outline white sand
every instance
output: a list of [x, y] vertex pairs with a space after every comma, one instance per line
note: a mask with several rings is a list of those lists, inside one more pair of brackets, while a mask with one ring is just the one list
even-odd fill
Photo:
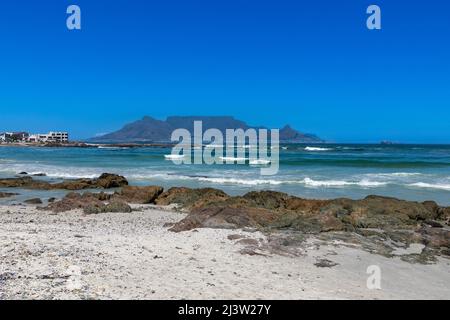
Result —
[[[226, 238], [231, 234], [242, 234], [250, 238], [266, 240], [263, 234], [234, 230], [201, 229], [179, 233], [169, 232], [163, 225], [168, 222], [176, 222], [182, 218], [183, 214], [146, 207], [144, 211], [127, 214], [113, 213], [86, 216], [77, 211], [54, 215], [48, 212], [37, 211], [31, 206], [0, 206], [0, 299], [219, 299], [446, 299], [450, 299], [450, 260], [442, 259], [435, 265], [419, 265], [375, 255], [356, 249], [345, 247], [322, 246], [318, 249], [312, 242], [304, 249], [304, 255], [293, 257], [270, 254], [266, 256], [239, 254], [243, 246]], [[381, 290], [368, 290], [366, 284], [367, 277], [366, 270], [369, 265], [378, 265], [382, 271]], [[313, 264], [322, 257], [340, 264], [331, 268], [319, 268]]]

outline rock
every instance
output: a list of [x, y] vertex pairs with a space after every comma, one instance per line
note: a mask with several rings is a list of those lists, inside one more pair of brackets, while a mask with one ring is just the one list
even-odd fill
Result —
[[124, 186], [120, 192], [115, 195], [115, 197], [123, 200], [130, 203], [143, 204], [150, 204], [154, 203], [158, 196], [163, 192], [163, 188], [158, 186], [142, 186], [144, 187], [136, 186]]
[[28, 175], [28, 173], [26, 172], [20, 172], [19, 175]]
[[229, 198], [227, 194], [221, 190], [210, 188], [197, 189], [193, 189], [181, 187], [174, 187], [163, 193], [156, 199], [156, 204], [161, 205], [167, 205], [176, 204], [181, 205], [182, 208], [190, 210], [191, 209], [202, 207], [209, 204], [214, 203], [220, 202]]
[[422, 236], [422, 243], [428, 247], [438, 249], [443, 247], [444, 248], [450, 249], [450, 231], [445, 229], [428, 227], [424, 226], [424, 227], [420, 228], [419, 232]]
[[52, 203], [56, 201], [56, 198], [52, 197], [48, 199], [48, 203]]
[[81, 194], [73, 192], [70, 192], [62, 199], [49, 204], [48, 206], [42, 209], [50, 210], [56, 213], [68, 211], [76, 209], [82, 209], [91, 206], [101, 206], [105, 204], [98, 198], [101, 196], [88, 192]]
[[105, 173], [98, 178], [94, 179], [81, 179], [65, 180], [59, 183], [50, 183], [46, 181], [35, 180], [28, 176], [24, 177], [16, 178], [0, 179], [0, 187], [11, 187], [31, 189], [46, 190], [64, 189], [65, 190], [77, 190], [101, 188], [105, 189], [122, 187], [128, 185], [127, 180], [122, 176]]
[[440, 223], [436, 221], [432, 220], [425, 220], [424, 223], [425, 224], [432, 227], [437, 228], [443, 228], [444, 226]]
[[255, 239], [242, 239], [237, 241], [236, 240], [236, 244], [238, 244], [257, 247], [259, 246], [259, 241]]
[[115, 200], [110, 203], [105, 205], [106, 204], [91, 204], [85, 207], [83, 210], [85, 214], [95, 214], [112, 212], [123, 213], [128, 213], [132, 211], [132, 208], [126, 203], [122, 201], [116, 200]]
[[103, 173], [98, 179], [94, 180], [94, 184], [98, 187], [106, 189], [122, 187], [128, 185], [128, 182], [125, 177], [119, 175], [106, 173]]
[[87, 215], [96, 214], [102, 213], [105, 207], [105, 205], [103, 204], [90, 204], [83, 208], [83, 213]]
[[[393, 198], [377, 196], [369, 196], [361, 200], [339, 199], [332, 200], [328, 208], [338, 216], [340, 216], [341, 221], [357, 228], [380, 228], [404, 226], [415, 226], [419, 220], [434, 219], [437, 214], [428, 207], [420, 203], [400, 200]], [[348, 213], [342, 215], [342, 211], [338, 213], [338, 210], [344, 210]], [[330, 205], [334, 206], [331, 209]]]
[[128, 213], [132, 212], [132, 208], [125, 202], [117, 200], [114, 200], [105, 206], [105, 212], [111, 212], [124, 213]]
[[[104, 212], [131, 212], [132, 210], [130, 206], [125, 202], [119, 199], [115, 199], [109, 194], [103, 192], [97, 193], [86, 192], [82, 194], [74, 192], [70, 192], [62, 199], [49, 204], [48, 206], [41, 209], [50, 210], [56, 213], [79, 209], [83, 209], [84, 213], [89, 214], [96, 214]], [[110, 203], [104, 203], [108, 201]]]
[[258, 208], [243, 208], [221, 207], [206, 207], [204, 208], [194, 209], [188, 216], [175, 224], [170, 230], [176, 232], [185, 231], [197, 228], [215, 228], [230, 229], [248, 227], [259, 227], [267, 225], [276, 218], [276, 214], [264, 209]]
[[19, 194], [15, 193], [12, 193], [0, 192], [0, 198], [4, 198], [11, 197]]
[[[421, 221], [435, 221], [434, 219], [447, 215], [447, 209], [439, 207], [436, 203], [430, 201], [422, 203], [400, 200], [393, 198], [377, 196], [369, 196], [361, 200], [353, 200], [344, 198], [331, 200], [308, 200], [273, 191], [254, 191], [238, 197], [230, 197], [219, 190], [209, 189], [171, 188], [157, 199], [155, 203], [164, 204], [178, 203], [191, 212], [187, 217], [174, 225], [170, 230], [178, 232], [202, 227], [219, 228], [243, 228], [247, 227], [265, 229], [289, 229], [306, 233], [316, 233], [336, 231], [355, 231], [367, 228], [389, 230], [397, 229], [414, 231]], [[435, 226], [440, 223], [436, 221]]]
[[241, 239], [245, 238], [245, 236], [238, 234], [231, 234], [230, 236], [229, 234], [227, 238], [232, 241], [235, 240]]
[[339, 265], [339, 264], [330, 260], [326, 259], [320, 259], [314, 264], [316, 267], [325, 268], [330, 268]]
[[41, 199], [39, 198], [34, 198], [30, 199], [23, 201], [28, 204], [41, 204], [43, 203]]
[[32, 187], [38, 189], [48, 190], [47, 183], [33, 180], [31, 177], [25, 176], [27, 177], [0, 179], [0, 187], [7, 188], [11, 187], [16, 188], [25, 188]]
[[33, 174], [33, 176], [40, 177], [48, 176], [44, 173], [35, 173], [37, 174]]

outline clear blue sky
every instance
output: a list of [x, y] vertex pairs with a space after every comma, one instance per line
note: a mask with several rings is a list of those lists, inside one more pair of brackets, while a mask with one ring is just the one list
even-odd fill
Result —
[[[148, 115], [161, 118], [171, 115], [232, 115], [255, 125], [278, 127], [288, 123], [300, 130], [313, 133], [333, 141], [375, 142], [384, 139], [407, 142], [450, 143], [450, 3], [444, 0], [415, 1], [397, 0], [317, 0], [313, 1], [287, 0], [129, 0], [13, 1], [2, 1], [0, 8], [0, 131], [11, 130], [45, 131], [67, 129], [75, 138], [84, 138], [118, 129], [125, 123]], [[382, 31], [369, 31], [366, 27], [366, 7], [375, 3], [382, 8]], [[66, 27], [66, 7], [71, 4], [80, 5], [82, 12], [82, 31], [69, 31]]]

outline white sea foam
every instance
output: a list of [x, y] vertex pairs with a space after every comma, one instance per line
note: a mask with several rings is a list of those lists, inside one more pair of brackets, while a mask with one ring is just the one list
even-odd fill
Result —
[[412, 173], [406, 172], [396, 172], [392, 173], [376, 173], [366, 174], [366, 176], [373, 177], [387, 178], [392, 177], [410, 177], [415, 176], [422, 175], [421, 173], [413, 172]]
[[175, 155], [171, 154], [169, 155], [164, 155], [165, 159], [168, 160], [179, 160], [184, 158], [186, 156], [182, 155]]
[[128, 147], [123, 147], [107, 146], [99, 146], [96, 148], [101, 149], [105, 149], [116, 150], [131, 149]]
[[408, 186], [413, 187], [424, 188], [437, 189], [446, 190], [450, 190], [450, 184], [437, 183], [435, 184], [429, 183], [419, 182], [417, 183], [413, 183], [408, 185]]
[[301, 181], [305, 184], [305, 185], [315, 187], [339, 187], [355, 185], [355, 186], [368, 187], [376, 187], [383, 186], [387, 184], [386, 182], [380, 182], [365, 180], [365, 179], [358, 181], [333, 180], [314, 180], [310, 178], [306, 178]]
[[268, 180], [258, 179], [247, 179], [227, 178], [209, 177], [205, 178], [203, 177], [199, 177], [198, 179], [199, 181], [208, 182], [219, 184], [232, 184], [247, 185], [251, 186], [262, 185], [278, 185], [286, 183], [289, 183], [289, 181], [276, 180], [272, 180], [266, 179]]
[[226, 157], [220, 157], [220, 159], [224, 161], [234, 162], [241, 161], [245, 161], [249, 159], [242, 157], [228, 157], [224, 156]]
[[304, 148], [305, 151], [328, 151], [333, 149], [330, 148], [314, 147], [308, 147], [310, 146]]
[[267, 165], [271, 163], [271, 161], [270, 160], [258, 159], [253, 159], [255, 160], [250, 160], [249, 163], [251, 165]]

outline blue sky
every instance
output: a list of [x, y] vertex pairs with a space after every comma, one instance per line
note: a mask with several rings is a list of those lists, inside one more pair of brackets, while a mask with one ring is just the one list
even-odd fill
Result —
[[[66, 129], [76, 138], [86, 138], [120, 128], [123, 124], [148, 115], [161, 118], [171, 115], [232, 115], [255, 125], [279, 127], [287, 123], [302, 131], [315, 133], [326, 139], [339, 142], [377, 142], [382, 139], [404, 142], [450, 143], [450, 3], [444, 0], [410, 1], [318, 0], [314, 1], [284, 0], [173, 0], [155, 1], [119, 0], [111, 1], [77, 0], [31, 1], [2, 1], [0, 8], [0, 131], [11, 130], [45, 131]], [[66, 27], [66, 7], [71, 4], [80, 5], [82, 12], [82, 31], [69, 31]], [[366, 28], [366, 8], [371, 4], [380, 5], [382, 12], [382, 31], [371, 31]]]

